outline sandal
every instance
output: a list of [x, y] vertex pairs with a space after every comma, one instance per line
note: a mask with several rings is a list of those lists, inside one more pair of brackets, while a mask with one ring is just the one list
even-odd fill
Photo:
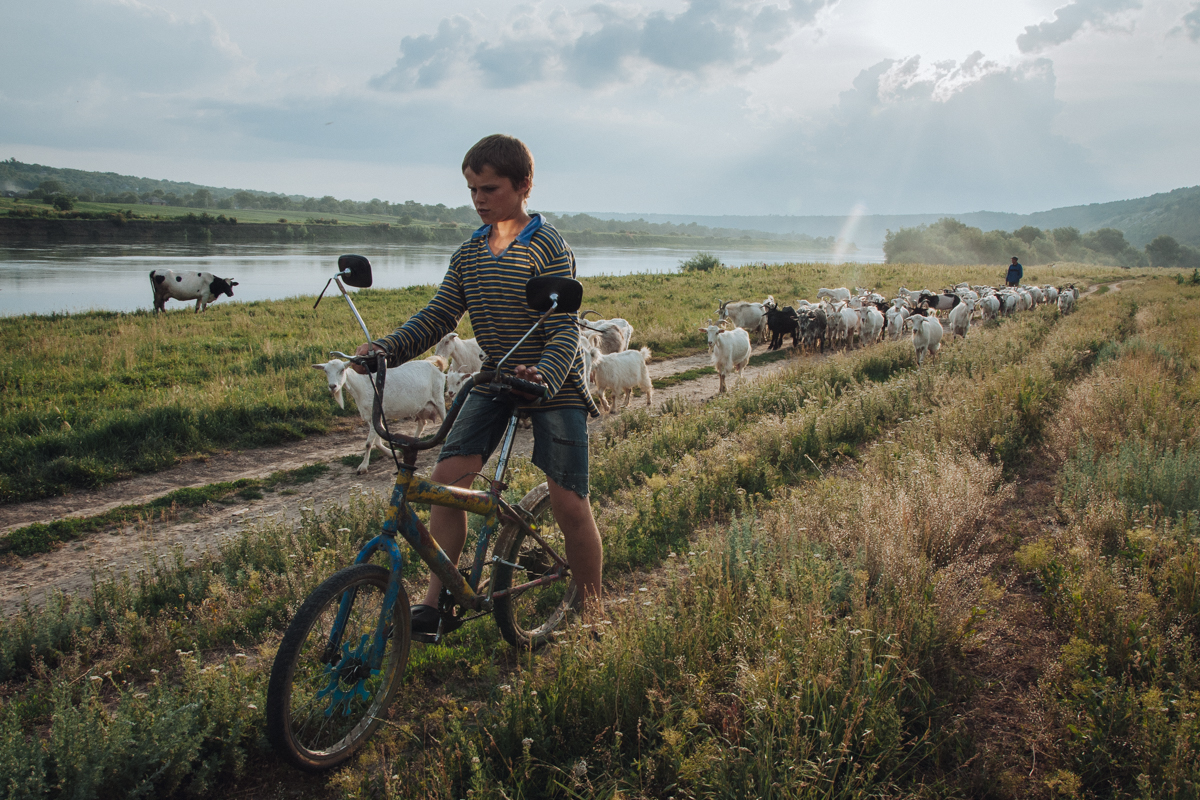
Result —
[[411, 633], [431, 635], [437, 633], [440, 620], [440, 614], [436, 608], [428, 605], [418, 604], [410, 607], [411, 623]]

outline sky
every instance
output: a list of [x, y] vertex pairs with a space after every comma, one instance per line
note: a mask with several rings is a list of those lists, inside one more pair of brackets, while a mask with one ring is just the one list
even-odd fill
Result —
[[688, 214], [789, 214], [1018, 212], [1136, 197], [1200, 182], [1200, 0], [754, 0], [536, 1], [290, 0], [46, 0], [37, 4], [0, 0], [0, 158], [219, 186], [319, 196], [462, 205], [469, 202], [460, 170], [463, 153], [482, 136], [502, 131], [528, 143], [536, 160], [533, 209]]

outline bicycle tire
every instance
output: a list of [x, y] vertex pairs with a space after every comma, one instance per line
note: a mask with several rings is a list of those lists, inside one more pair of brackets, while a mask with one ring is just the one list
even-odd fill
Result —
[[[285, 633], [273, 664], [267, 693], [266, 716], [268, 738], [278, 753], [299, 769], [316, 772], [329, 769], [349, 759], [376, 730], [401, 681], [407, 661], [411, 639], [409, 600], [402, 584], [392, 610], [392, 630], [380, 669], [364, 675], [361, 656], [369, 645], [381, 614], [390, 572], [380, 565], [358, 564], [337, 571], [313, 591], [296, 614]], [[354, 591], [335, 664], [325, 658], [329, 634], [339, 612], [341, 598], [349, 589]]]
[[[536, 649], [552, 641], [554, 633], [576, 601], [577, 587], [571, 578], [528, 589], [519, 594], [496, 597], [494, 601], [494, 615], [501, 634], [508, 643], [522, 649]], [[492, 578], [496, 591], [506, 590], [514, 584], [514, 573], [531, 580], [550, 572], [554, 562], [537, 541], [527, 536], [521, 526], [507, 522], [501, 529], [494, 553], [503, 560], [493, 568]], [[542, 483], [527, 494], [518, 504], [532, 516], [531, 527], [565, 559], [565, 548], [562, 533], [553, 517], [547, 483]]]

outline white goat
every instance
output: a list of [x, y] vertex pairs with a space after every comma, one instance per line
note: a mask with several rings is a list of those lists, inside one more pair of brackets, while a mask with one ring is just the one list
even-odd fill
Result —
[[633, 332], [632, 325], [626, 320], [622, 318], [615, 318], [590, 321], [581, 319], [582, 331], [585, 340], [590, 347], [596, 347], [604, 354], [610, 354], [624, 351], [629, 347]]
[[849, 307], [843, 307], [839, 313], [841, 320], [838, 327], [840, 334], [844, 336], [844, 346], [849, 349], [852, 339], [857, 338], [857, 344], [860, 348], [863, 343], [861, 334], [862, 330], [862, 319], [856, 309]]
[[[598, 391], [598, 401], [604, 415], [615, 409], [623, 392], [626, 408], [631, 404], [633, 387], [639, 387], [647, 394], [647, 404], [652, 405], [653, 389], [646, 361], [651, 357], [650, 349], [643, 347], [639, 351], [625, 350], [617, 353], [605, 354], [593, 346], [590, 350], [591, 369], [590, 376]], [[611, 405], [607, 401], [606, 393], [610, 388], [613, 392], [613, 399]]]
[[903, 332], [905, 320], [909, 317], [911, 312], [907, 305], [901, 303], [892, 306], [887, 313], [887, 328], [888, 338], [893, 341], [899, 340]]
[[452, 368], [458, 372], [472, 374], [481, 370], [486, 354], [478, 344], [476, 338], [463, 340], [456, 332], [451, 332], [441, 339], [435, 347], [435, 355], [445, 358]]
[[876, 306], [870, 305], [858, 310], [860, 318], [860, 344], [867, 343], [873, 344], [879, 341], [880, 337], [884, 330], [885, 322], [883, 315]]
[[1060, 314], [1067, 314], [1073, 311], [1075, 306], [1075, 299], [1073, 291], [1061, 291], [1058, 296], [1057, 303]]
[[914, 313], [909, 319], [913, 327], [913, 342], [919, 365], [923, 363], [924, 356], [928, 353], [931, 359], [937, 355], [943, 335], [943, 328], [940, 321], [935, 316], [922, 316]]
[[473, 375], [461, 372], [452, 371], [445, 374], [445, 405], [449, 407], [466, 382]]
[[[427, 421], [439, 421], [445, 418], [445, 399], [446, 377], [433, 363], [424, 360], [409, 362], [388, 370], [383, 401], [384, 419], [417, 419], [416, 434], [420, 435]], [[331, 394], [341, 407], [345, 407], [343, 387], [349, 392], [368, 427], [368, 433], [363, 461], [357, 469], [358, 475], [367, 473], [372, 447], [386, 452], [382, 440], [376, 433], [371, 423], [373, 396], [372, 376], [361, 374], [347, 367], [347, 362], [336, 358], [328, 362], [311, 366], [326, 373]]]
[[974, 307], [974, 302], [969, 299], [965, 299], [948, 313], [948, 318], [949, 328], [953, 337], [955, 335], [966, 337], [970, 326], [970, 322]]
[[847, 301], [851, 298], [851, 293], [849, 289], [844, 287], [833, 289], [819, 288], [817, 294], [818, 299], [823, 298], [828, 298], [834, 301]]
[[997, 317], [1001, 307], [1001, 302], [999, 297], [993, 294], [981, 298], [979, 302], [983, 321], [987, 321]]
[[749, 362], [752, 349], [749, 336], [746, 330], [734, 326], [730, 331], [710, 322], [709, 326], [698, 329], [707, 335], [708, 344], [719, 378], [719, 393], [726, 392], [726, 377], [735, 372], [740, 376], [741, 371]]
[[767, 337], [767, 304], [776, 304], [772, 296], [768, 296], [764, 303], [742, 301], [719, 301], [718, 316], [718, 321], [728, 320], [733, 326], [742, 328], [748, 332], [758, 332], [760, 341], [765, 341]]

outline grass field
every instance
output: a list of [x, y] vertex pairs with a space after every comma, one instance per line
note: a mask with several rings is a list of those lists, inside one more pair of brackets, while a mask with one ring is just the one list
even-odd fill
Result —
[[[593, 495], [608, 557], [609, 621], [598, 640], [581, 628], [535, 656], [514, 654], [487, 621], [457, 631], [445, 647], [415, 647], [406, 683], [386, 725], [355, 762], [324, 777], [292, 775], [264, 749], [261, 713], [267, 673], [282, 626], [309, 589], [350, 557], [381, 515], [381, 498], [359, 494], [294, 526], [257, 526], [198, 564], [154, 562], [134, 579], [98, 585], [93, 600], [64, 599], [0, 622], [0, 782], [11, 797], [276, 794], [339, 798], [446, 797], [991, 797], [1195, 797], [1200, 779], [1199, 518], [1200, 289], [1155, 276], [1085, 300], [1072, 316], [1046, 308], [980, 327], [919, 370], [904, 342], [801, 362], [704, 406], [676, 405], [657, 418], [640, 411], [610, 421], [594, 441]], [[979, 708], [990, 691], [968, 653], [986, 644], [988, 630], [1053, 642], [1035, 680], [1004, 707]], [[999, 714], [1015, 745], [978, 721], [983, 713]], [[511, 491], [519, 495], [538, 478], [522, 463]], [[738, 274], [756, 297], [766, 272]], [[1008, 614], [1021, 597], [1037, 613], [1018, 619]], [[830, 277], [798, 266], [796, 281]]]
[[[183, 309], [159, 315], [123, 312], [0, 318], [0, 502], [22, 501], [100, 485], [130, 474], [160, 470], [183, 458], [216, 450], [272, 444], [324, 432], [335, 415], [354, 415], [354, 409], [339, 410], [311, 369], [333, 350], [350, 351], [358, 341], [357, 326], [344, 308], [326, 305], [314, 311], [309, 300], [299, 298], [273, 302], [218, 303], [199, 316]], [[891, 292], [899, 285], [940, 287], [957, 280], [996, 281], [995, 269], [914, 266], [797, 264], [726, 269], [713, 272], [584, 279], [586, 306], [632, 321], [635, 346], [648, 346], [658, 358], [699, 352], [704, 343], [697, 328], [715, 315], [719, 299], [763, 299], [770, 293], [786, 304], [815, 294], [820, 285], [864, 285]], [[356, 302], [372, 329], [399, 324], [428, 301], [433, 287], [411, 287], [406, 289], [361, 291]], [[1127, 272], [1062, 267], [1031, 270], [1030, 281], [1058, 282], [1113, 279]], [[470, 337], [469, 320], [464, 320], [459, 333]]]

